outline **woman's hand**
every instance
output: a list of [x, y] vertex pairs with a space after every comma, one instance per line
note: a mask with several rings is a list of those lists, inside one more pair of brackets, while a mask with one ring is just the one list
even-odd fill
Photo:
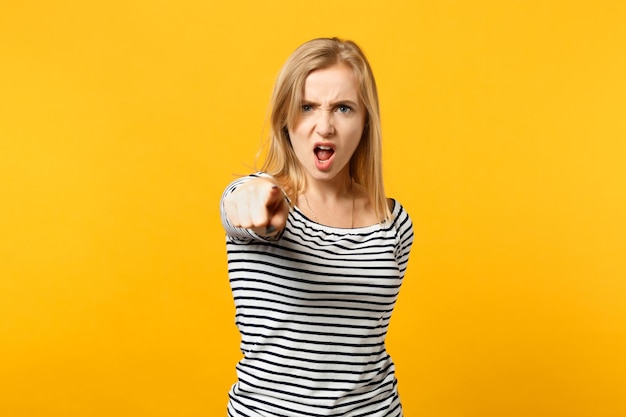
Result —
[[263, 178], [256, 178], [243, 183], [234, 191], [223, 199], [224, 208], [231, 226], [249, 229], [259, 235], [266, 236], [278, 233], [285, 227], [289, 208], [281, 188], [271, 179]]

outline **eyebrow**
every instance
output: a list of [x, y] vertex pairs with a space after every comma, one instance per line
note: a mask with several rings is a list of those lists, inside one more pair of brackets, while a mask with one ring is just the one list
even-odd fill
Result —
[[[350, 99], [346, 99], [344, 100], [339, 100], [333, 101], [329, 103], [330, 107], [336, 107], [334, 106], [345, 104], [354, 107], [358, 107], [359, 105], [358, 103]], [[303, 98], [302, 103], [305, 104], [309, 104], [320, 105], [320, 103], [319, 103], [314, 100], [309, 100], [305, 98]]]

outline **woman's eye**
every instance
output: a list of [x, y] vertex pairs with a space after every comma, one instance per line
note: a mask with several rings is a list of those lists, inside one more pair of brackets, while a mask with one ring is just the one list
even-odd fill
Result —
[[353, 109], [349, 106], [345, 105], [339, 105], [337, 108], [337, 110], [341, 113], [348, 113]]
[[312, 111], [313, 108], [312, 105], [308, 104], [304, 104], [303, 106], [302, 104], [302, 111], [304, 112], [308, 112]]

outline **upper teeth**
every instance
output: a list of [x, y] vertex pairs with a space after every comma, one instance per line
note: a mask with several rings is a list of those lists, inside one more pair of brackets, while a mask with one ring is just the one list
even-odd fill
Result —
[[318, 146], [319, 149], [324, 150], [330, 150], [333, 148], [329, 146]]

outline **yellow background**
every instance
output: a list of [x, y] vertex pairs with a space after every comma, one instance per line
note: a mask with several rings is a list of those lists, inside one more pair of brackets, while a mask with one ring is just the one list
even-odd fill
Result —
[[626, 1], [522, 1], [480, 0], [260, 2], [166, 1], [2, 1], [0, 11], [0, 416], [223, 416], [239, 353], [218, 210], [219, 194], [234, 175], [250, 172], [263, 134], [268, 101], [275, 76], [286, 57], [301, 43], [313, 37], [335, 35], [356, 40], [368, 54], [379, 84], [383, 120], [387, 193], [401, 201], [413, 216], [416, 238], [409, 269], [387, 342], [396, 363], [406, 417], [508, 416], [626, 417]]

